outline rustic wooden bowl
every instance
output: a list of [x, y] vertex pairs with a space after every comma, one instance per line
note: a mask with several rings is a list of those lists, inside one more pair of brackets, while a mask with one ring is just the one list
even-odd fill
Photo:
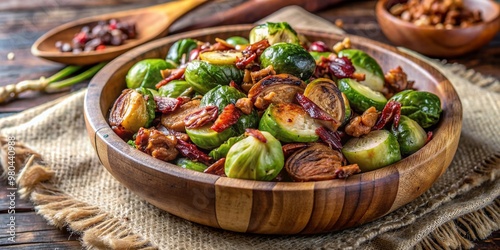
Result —
[[[410, 79], [415, 79], [417, 88], [435, 93], [441, 98], [443, 110], [442, 117], [434, 132], [434, 138], [424, 148], [407, 158], [384, 168], [352, 176], [347, 179], [301, 183], [283, 182], [266, 182], [227, 178], [184, 169], [156, 159], [130, 147], [113, 132], [107, 122], [107, 114], [115, 100], [126, 86], [124, 78], [129, 68], [135, 63], [146, 58], [164, 58], [171, 44], [181, 38], [191, 38], [213, 42], [216, 37], [225, 38], [236, 35], [247, 36], [252, 25], [238, 25], [206, 29], [177, 35], [158, 40], [139, 47], [117, 58], [100, 71], [91, 81], [85, 100], [85, 113], [88, 135], [103, 165], [117, 180], [141, 197], [161, 209], [188, 220], [213, 227], [240, 232], [268, 234], [307, 234], [333, 231], [357, 226], [378, 218], [410, 202], [427, 190], [448, 167], [457, 149], [461, 129], [462, 107], [456, 92], [448, 80], [431, 66], [417, 59], [399, 52], [392, 47], [360, 37], [350, 36], [354, 47], [362, 49], [376, 58], [385, 71], [400, 65], [408, 74]], [[312, 40], [322, 40], [330, 46], [344, 37], [336, 34], [297, 30]]]
[[376, 16], [382, 31], [388, 39], [396, 45], [408, 48], [429, 56], [442, 57], [454, 57], [468, 53], [479, 49], [489, 43], [495, 36], [500, 29], [500, 4], [491, 0], [463, 0], [464, 6], [469, 9], [481, 11], [484, 22], [466, 28], [438, 29], [431, 27], [426, 27], [418, 26], [394, 16], [387, 10], [396, 3], [405, 1], [397, 0], [379, 0], [376, 6]]

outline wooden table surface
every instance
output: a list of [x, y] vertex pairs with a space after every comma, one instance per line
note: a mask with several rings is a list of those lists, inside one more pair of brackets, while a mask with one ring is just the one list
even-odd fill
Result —
[[[49, 76], [66, 66], [31, 56], [30, 49], [33, 42], [45, 32], [56, 26], [78, 18], [122, 10], [131, 9], [162, 3], [167, 0], [67, 0], [63, 1], [51, 0], [1, 0], [0, 5], [0, 86], [28, 79], [36, 79], [42, 76]], [[81, 248], [77, 235], [73, 235], [65, 229], [58, 229], [47, 224], [43, 218], [35, 213], [33, 206], [29, 201], [16, 197], [15, 203], [16, 233], [15, 244], [7, 241], [8, 231], [9, 207], [7, 180], [0, 180], [0, 249], [77, 249]], [[344, 1], [342, 3], [318, 10], [314, 13], [332, 22], [340, 18], [344, 22], [343, 28], [349, 33], [369, 38], [386, 43], [391, 44], [381, 31], [376, 20], [374, 9], [376, 1]], [[494, 40], [479, 51], [456, 58], [438, 58], [453, 62], [460, 63], [483, 74], [500, 79], [500, 33]], [[194, 21], [203, 21], [203, 17], [217, 13], [221, 13], [243, 2], [243, 0], [218, 0], [213, 3], [206, 5], [187, 15], [171, 27], [171, 33], [175, 33], [185, 29]], [[49, 94], [30, 92], [22, 95], [21, 99], [7, 104], [0, 104], [0, 117], [21, 111], [48, 101], [69, 93]], [[477, 242], [475, 249], [500, 249], [500, 234], [497, 230], [487, 239]], [[87, 82], [83, 82], [72, 88], [72, 91], [86, 86]], [[12, 52], [15, 56], [14, 60], [7, 60], [7, 54]], [[252, 23], [252, 19], [240, 23]]]

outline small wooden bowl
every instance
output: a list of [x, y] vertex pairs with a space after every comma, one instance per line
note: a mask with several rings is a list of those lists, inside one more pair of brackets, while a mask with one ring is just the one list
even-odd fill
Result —
[[[442, 117], [434, 132], [434, 138], [418, 152], [392, 165], [373, 171], [355, 175], [349, 178], [326, 181], [296, 183], [292, 182], [265, 182], [228, 178], [189, 170], [158, 160], [130, 147], [113, 132], [107, 122], [107, 115], [115, 100], [126, 86], [125, 76], [132, 65], [145, 58], [164, 58], [171, 44], [181, 38], [191, 38], [213, 42], [216, 37], [224, 39], [234, 35], [247, 36], [252, 25], [237, 25], [205, 29], [172, 36], [149, 43], [124, 54], [107, 65], [91, 81], [85, 99], [85, 115], [88, 134], [101, 162], [116, 179], [138, 195], [159, 208], [190, 221], [217, 228], [239, 232], [267, 234], [309, 234], [333, 231], [357, 226], [374, 220], [410, 202], [427, 190], [448, 167], [457, 149], [462, 123], [462, 106], [456, 92], [448, 80], [431, 66], [417, 59], [399, 52], [393, 47], [356, 36], [350, 36], [353, 46], [369, 53], [380, 62], [384, 72], [401, 65], [419, 89], [435, 93], [441, 98], [443, 110]], [[330, 46], [343, 39], [340, 35], [303, 30], [297, 31], [312, 40], [322, 40]]]
[[381, 29], [387, 38], [396, 45], [405, 47], [429, 56], [450, 58], [465, 54], [479, 49], [489, 43], [495, 36], [500, 29], [500, 9], [499, 4], [494, 1], [488, 0], [463, 0], [464, 6], [468, 9], [481, 11], [484, 22], [465, 28], [441, 29], [437, 29], [433, 27], [426, 27], [418, 26], [410, 22], [405, 21], [391, 14], [388, 9], [396, 3], [406, 1], [396, 0], [379, 0], [376, 6], [376, 16]]

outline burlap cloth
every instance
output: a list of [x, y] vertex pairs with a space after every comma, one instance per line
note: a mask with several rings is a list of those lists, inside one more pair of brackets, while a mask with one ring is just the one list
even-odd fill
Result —
[[[484, 77], [460, 65], [434, 61], [414, 54], [433, 65], [449, 78], [459, 94], [463, 105], [463, 127], [458, 150], [452, 163], [444, 175], [424, 194], [412, 202], [376, 221], [359, 227], [339, 232], [316, 235], [273, 236], [240, 234], [211, 228], [193, 223], [169, 214], [149, 204], [120, 184], [101, 166], [87, 136], [83, 115], [83, 101], [85, 92], [81, 91], [64, 98], [7, 118], [0, 119], [3, 155], [7, 155], [8, 137], [15, 137], [17, 151], [19, 192], [34, 201], [36, 211], [47, 219], [48, 223], [61, 227], [65, 226], [81, 236], [82, 245], [89, 248], [140, 249], [158, 248], [165, 249], [354, 249], [469, 248], [473, 246], [472, 240], [486, 238], [492, 231], [500, 229], [500, 184], [498, 177], [500, 166], [500, 84], [498, 80]], [[330, 24], [292, 8], [285, 11], [287, 21], [308, 26], [319, 27]], [[2, 166], [6, 168], [7, 162], [3, 157]], [[39, 154], [29, 156], [33, 151]]]

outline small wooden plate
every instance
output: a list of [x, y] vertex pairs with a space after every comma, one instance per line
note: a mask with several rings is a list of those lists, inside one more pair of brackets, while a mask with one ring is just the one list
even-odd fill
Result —
[[[417, 89], [433, 92], [441, 98], [443, 111], [441, 120], [434, 131], [434, 139], [416, 153], [392, 165], [373, 171], [355, 175], [345, 179], [302, 183], [250, 181], [217, 176], [184, 169], [156, 159], [130, 147], [113, 132], [107, 122], [107, 113], [125, 86], [125, 76], [129, 68], [138, 61], [148, 58], [164, 58], [171, 44], [181, 38], [190, 38], [213, 42], [216, 37], [224, 39], [236, 35], [247, 37], [252, 25], [236, 25], [199, 30], [169, 37], [143, 45], [117, 58], [100, 71], [91, 81], [85, 100], [85, 116], [89, 137], [103, 165], [117, 180], [144, 199], [163, 210], [188, 220], [208, 226], [239, 232], [266, 234], [308, 234], [334, 231], [357, 226], [372, 221], [389, 213], [413, 200], [429, 189], [436, 179], [444, 173], [452, 160], [458, 145], [462, 123], [462, 107], [458, 95], [448, 80], [434, 68], [422, 61], [398, 51], [393, 47], [363, 38], [349, 35], [354, 47], [364, 50], [379, 61], [384, 71], [400, 66], [406, 71], [410, 79], [415, 80]], [[343, 39], [341, 35], [303, 30], [297, 30], [311, 41], [320, 40], [330, 46]]]

